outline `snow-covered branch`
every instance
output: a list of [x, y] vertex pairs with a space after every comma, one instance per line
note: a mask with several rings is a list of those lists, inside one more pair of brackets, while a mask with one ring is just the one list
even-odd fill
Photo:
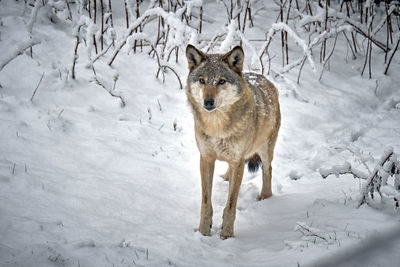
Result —
[[[397, 154], [393, 153], [393, 148], [390, 147], [385, 150], [383, 154], [377, 162], [373, 170], [369, 173], [365, 173], [353, 167], [348, 163], [341, 165], [334, 166], [328, 169], [320, 169], [319, 171], [322, 177], [325, 178], [331, 175], [340, 176], [338, 175], [350, 174], [357, 178], [366, 180], [362, 187], [358, 205], [360, 206], [365, 203], [368, 203], [369, 196], [372, 200], [374, 196], [375, 191], [383, 198], [387, 198], [394, 199], [397, 207], [400, 199], [400, 162], [397, 157]], [[392, 181], [388, 182], [390, 177], [393, 177]]]
[[122, 96], [123, 95], [116, 94], [112, 89], [107, 86], [106, 87], [106, 82], [100, 78], [96, 75], [94, 75], [93, 80], [94, 82], [108, 92], [112, 97], [119, 98], [121, 102], [121, 106], [124, 107], [126, 106], [126, 102]]
[[234, 40], [235, 35], [237, 30], [236, 23], [234, 20], [231, 20], [231, 21], [227, 28], [227, 34], [225, 38], [222, 42], [219, 49], [221, 53], [222, 52], [227, 52], [230, 48], [231, 47]]
[[366, 180], [368, 179], [369, 175], [352, 167], [350, 163], [346, 162], [342, 165], [336, 165], [330, 168], [326, 169], [320, 168], [319, 171], [320, 175], [324, 178], [326, 178], [331, 175], [336, 175], [334, 176], [339, 177], [339, 175], [350, 174], [355, 178]]
[[[341, 26], [346, 24], [352, 26], [354, 31], [362, 35], [366, 38], [370, 39], [375, 45], [384, 51], [388, 48], [381, 42], [374, 37], [377, 31], [383, 26], [382, 21], [376, 28], [376, 30], [372, 31], [372, 34], [368, 33], [367, 27], [359, 22], [347, 16], [347, 15], [332, 8], [329, 8], [327, 19], [332, 22], [334, 21], [339, 23]], [[304, 27], [307, 25], [314, 23], [318, 23], [322, 24], [325, 23], [326, 13], [324, 9], [319, 9], [315, 15], [302, 15], [298, 25], [300, 27]], [[394, 9], [389, 12], [394, 12]]]
[[[361, 73], [362, 75], [367, 65], [369, 76], [371, 79], [372, 59], [371, 54], [372, 46], [377, 47], [385, 53], [385, 62], [387, 69], [390, 64], [390, 59], [387, 63], [388, 56], [391, 59], [397, 50], [398, 46], [398, 38], [393, 38], [400, 30], [394, 27], [393, 16], [399, 18], [399, 5], [386, 3], [383, 12], [381, 7], [372, 1], [368, 1], [354, 7], [350, 1], [340, 1], [340, 3], [307, 1], [305, 6], [301, 6], [297, 1], [274, 1], [280, 7], [280, 12], [276, 23], [274, 23], [266, 34], [266, 38], [258, 54], [261, 67], [261, 73], [264, 73], [264, 66], [263, 62], [265, 54], [269, 56], [268, 50], [276, 34], [280, 33], [282, 56], [282, 69], [276, 73], [282, 74], [300, 66], [299, 77], [305, 61], [309, 62], [313, 71], [315, 71], [317, 66], [314, 59], [316, 55], [314, 51], [319, 45], [320, 49], [319, 55], [322, 66], [321, 74], [323, 73], [324, 67], [332, 56], [336, 46], [336, 42], [341, 42], [339, 34], [343, 33], [346, 44], [350, 47], [354, 60], [361, 51], [363, 51], [364, 62]], [[289, 61], [288, 37], [303, 50], [303, 54], [300, 58]], [[333, 47], [328, 54], [327, 50], [327, 40], [335, 38]], [[358, 39], [367, 40], [366, 49], [364, 42], [359, 42]], [[386, 32], [380, 31], [386, 23]], [[382, 37], [383, 34], [386, 34], [386, 43]], [[350, 39], [346, 34], [350, 34]]]
[[[313, 71], [316, 72], [315, 62], [312, 55], [311, 51], [312, 47], [316, 45], [321, 38], [317, 38], [309, 44], [303, 39], [291, 28], [287, 24], [282, 22], [278, 22], [273, 24], [268, 32], [266, 39], [263, 46], [259, 53], [259, 60], [262, 61], [262, 58], [268, 49], [271, 42], [274, 36], [277, 32], [281, 32], [285, 31], [294, 41], [303, 50], [304, 56], [309, 62]], [[293, 63], [284, 67], [281, 72], [282, 73], [287, 72], [302, 63], [303, 59], [299, 59]], [[264, 71], [262, 68], [262, 74]]]
[[107, 64], [111, 66], [119, 52], [124, 47], [127, 42], [128, 38], [132, 35], [143, 22], [150, 17], [155, 16], [162, 17], [166, 23], [169, 27], [170, 31], [170, 37], [169, 41], [170, 45], [176, 46], [180, 46], [186, 44], [188, 39], [193, 39], [194, 30], [189, 27], [180, 20], [178, 15], [172, 12], [167, 12], [163, 9], [159, 7], [146, 10], [145, 13], [132, 23], [124, 37], [119, 42], [115, 50]]
[[0, 71], [9, 63], [18, 56], [22, 54], [25, 50], [34, 46], [40, 43], [40, 40], [36, 38], [33, 38], [29, 40], [18, 44], [13, 50], [14, 51], [9, 52], [4, 58], [0, 58]]

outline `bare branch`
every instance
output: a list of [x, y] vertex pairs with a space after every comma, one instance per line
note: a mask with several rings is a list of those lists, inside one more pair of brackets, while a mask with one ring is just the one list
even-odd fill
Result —
[[299, 223], [297, 223], [297, 226], [300, 228], [296, 229], [301, 232], [304, 236], [310, 236], [319, 238], [326, 242], [328, 242], [328, 240], [324, 237], [323, 236], [318, 234], [314, 231], [313, 231], [305, 225], [303, 225]]

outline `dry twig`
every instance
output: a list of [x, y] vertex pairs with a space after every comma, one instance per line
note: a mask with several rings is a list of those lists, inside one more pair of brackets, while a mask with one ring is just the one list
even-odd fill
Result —
[[39, 81], [30, 99], [31, 103], [32, 102], [35, 95], [40, 85], [45, 74], [45, 72], [43, 72]]

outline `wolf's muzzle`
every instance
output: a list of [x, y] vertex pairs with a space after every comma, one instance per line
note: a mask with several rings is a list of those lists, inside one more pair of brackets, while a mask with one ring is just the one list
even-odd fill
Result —
[[209, 111], [211, 111], [215, 109], [215, 102], [213, 98], [208, 97], [204, 99], [204, 108]]

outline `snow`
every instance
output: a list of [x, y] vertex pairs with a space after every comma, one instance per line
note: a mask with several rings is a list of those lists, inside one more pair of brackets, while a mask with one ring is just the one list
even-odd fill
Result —
[[187, 13], [189, 16], [192, 14], [192, 10], [195, 6], [196, 7], [200, 8], [203, 4], [203, 0], [192, 0], [190, 1], [185, 1], [185, 2], [187, 6]]
[[27, 29], [29, 33], [32, 33], [34, 23], [36, 22], [37, 15], [39, 10], [42, 6], [40, 2], [38, 1], [37, 0], [34, 4], [29, 21], [27, 24]]
[[236, 25], [237, 22], [235, 20], [231, 20], [231, 21], [227, 27], [227, 34], [225, 38], [222, 42], [220, 46], [219, 51], [220, 53], [224, 53], [229, 52], [229, 50], [233, 47], [231, 47], [234, 40], [233, 40], [237, 30]]
[[[155, 78], [158, 67], [156, 60], [145, 52], [135, 54], [124, 47], [111, 68], [106, 64], [113, 51], [96, 61], [96, 73], [108, 86], [125, 98], [126, 106], [122, 108], [119, 101], [94, 82], [87, 50], [80, 46], [75, 81], [70, 77], [75, 38], [70, 26], [54, 24], [43, 14], [44, 8], [39, 8], [31, 39], [26, 25], [30, 20], [32, 8], [21, 17], [24, 1], [0, 1], [1, 32], [0, 48], [4, 55], [13, 55], [28, 42], [40, 41], [33, 49], [33, 58], [25, 52], [11, 60], [0, 72], [0, 266], [169, 266], [396, 266], [400, 258], [399, 210], [390, 202], [381, 202], [379, 198], [357, 208], [363, 181], [348, 174], [323, 178], [319, 171], [333, 169], [340, 173], [344, 161], [358, 169], [373, 168], [382, 155], [388, 155], [384, 148], [390, 145], [395, 153], [400, 153], [400, 93], [398, 89], [400, 65], [399, 54], [394, 56], [389, 75], [383, 75], [384, 65], [381, 55], [374, 55], [373, 79], [360, 77], [361, 58], [353, 61], [339, 41], [335, 56], [320, 82], [310, 64], [305, 65], [299, 85], [296, 71], [269, 77], [279, 90], [282, 122], [273, 162], [273, 196], [263, 201], [256, 201], [261, 188], [261, 173], [253, 174], [246, 172], [239, 195], [234, 238], [221, 241], [219, 234], [229, 185], [220, 178], [228, 165], [217, 161], [213, 189], [214, 222], [210, 238], [195, 231], [199, 222], [201, 195], [199, 156], [194, 137], [193, 119], [184, 94], [171, 72], [166, 72], [165, 84]], [[203, 0], [204, 12], [215, 19], [211, 25], [204, 23], [204, 31], [211, 35], [226, 22], [224, 5]], [[132, 41], [127, 34], [136, 24], [126, 31], [123, 10], [114, 5], [113, 17], [119, 41]], [[268, 13], [276, 7], [272, 0], [255, 18], [255, 24], [270, 29], [276, 17]], [[184, 55], [184, 49], [180, 49], [179, 63], [172, 65], [184, 81], [188, 73]], [[190, 30], [179, 28], [178, 23], [171, 19], [178, 43], [188, 41]], [[248, 41], [265, 34], [258, 26], [244, 32]], [[252, 50], [245, 47], [245, 71], [252, 67]], [[305, 50], [290, 43], [290, 55], [299, 59]], [[280, 57], [280, 42], [271, 42], [270, 52]], [[140, 14], [170, 16], [162, 11], [152, 10]], [[44, 76], [33, 101], [29, 101], [44, 71]], [[381, 192], [394, 195], [393, 188], [383, 186]], [[223, 49], [236, 44], [227, 37]], [[280, 61], [272, 62], [272, 69], [281, 69]], [[143, 38], [139, 33], [130, 38]]]

